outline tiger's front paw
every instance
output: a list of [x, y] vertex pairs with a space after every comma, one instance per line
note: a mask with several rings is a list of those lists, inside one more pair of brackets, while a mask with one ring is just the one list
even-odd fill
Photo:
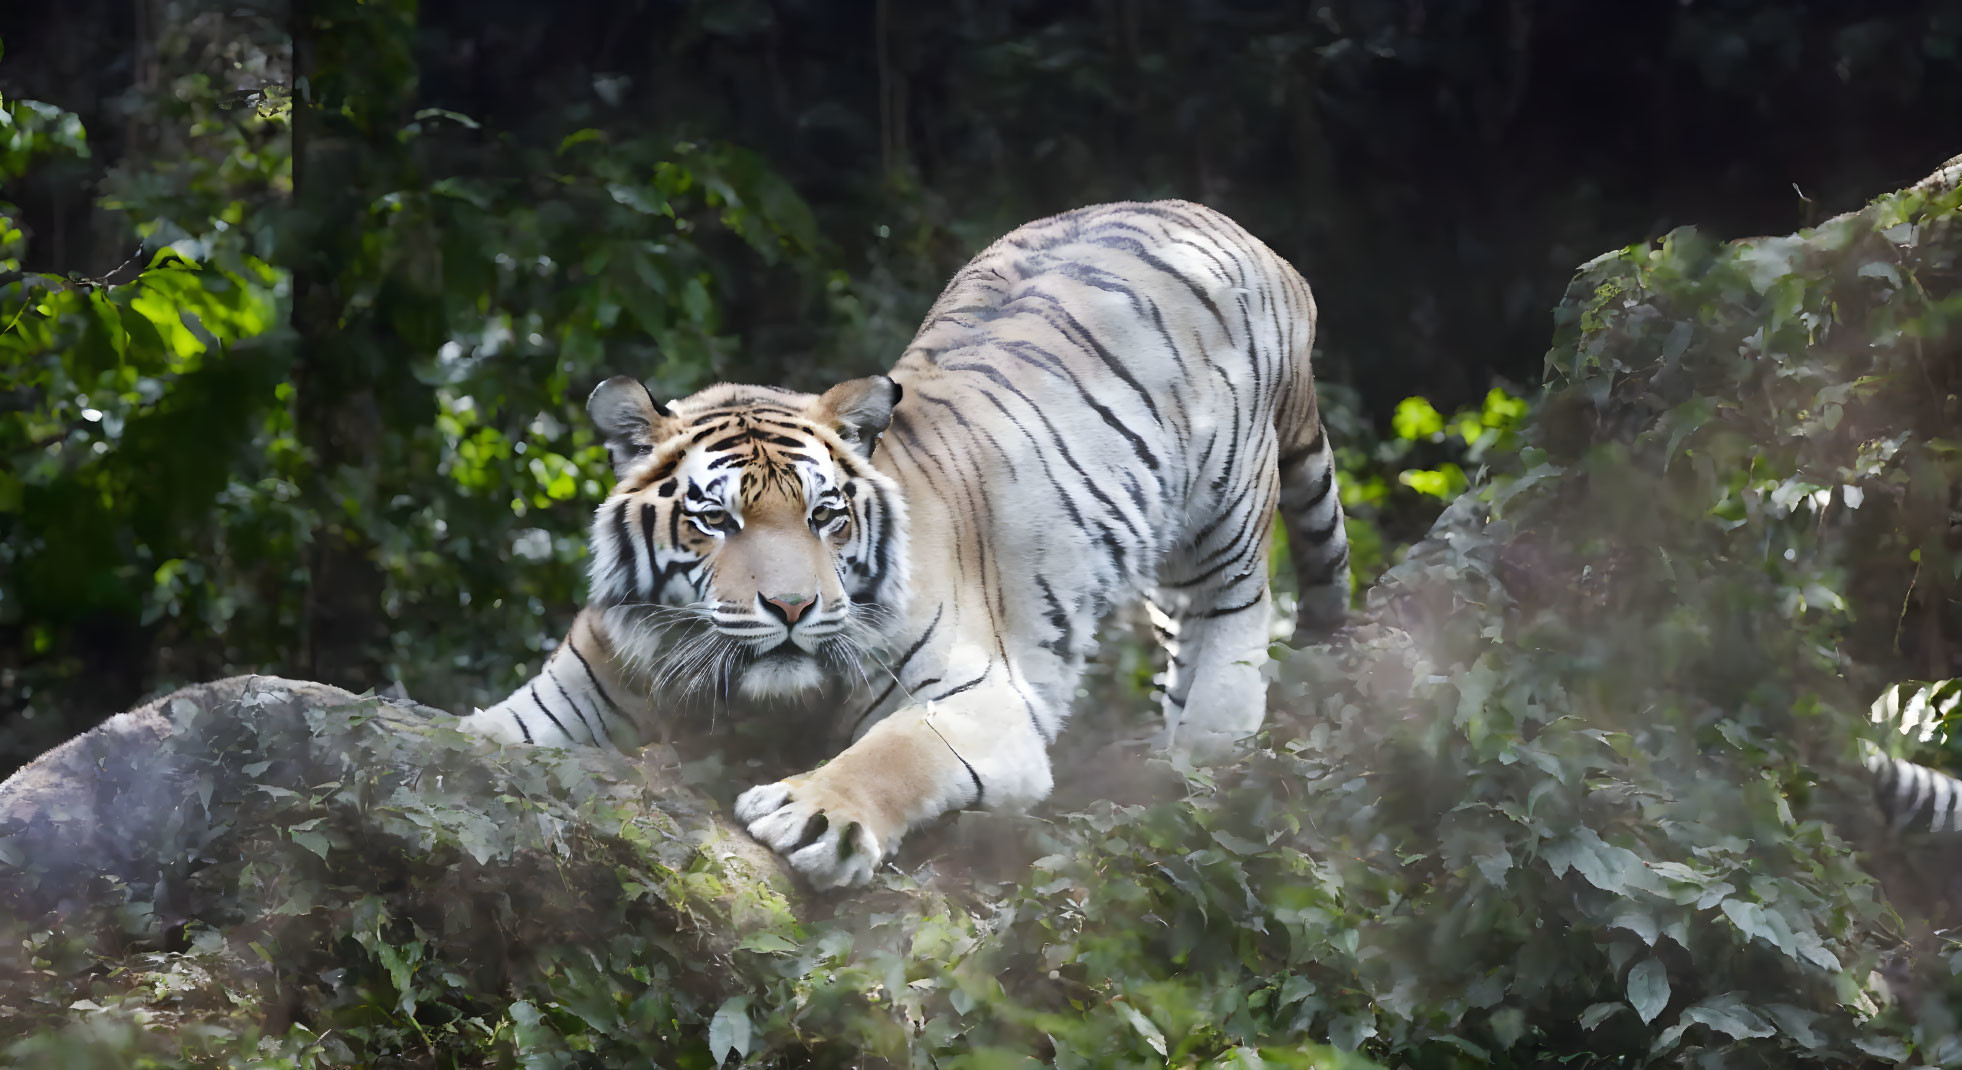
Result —
[[811, 775], [754, 787], [737, 798], [734, 812], [752, 836], [778, 853], [817, 890], [865, 884], [898, 835], [877, 831], [884, 827], [855, 798], [827, 789]]

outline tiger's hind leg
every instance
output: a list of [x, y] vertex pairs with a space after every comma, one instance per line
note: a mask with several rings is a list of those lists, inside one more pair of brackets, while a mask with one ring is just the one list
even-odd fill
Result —
[[1160, 581], [1150, 598], [1153, 622], [1169, 655], [1163, 693], [1166, 746], [1205, 756], [1219, 756], [1258, 730], [1265, 716], [1266, 681], [1262, 668], [1268, 660], [1274, 614], [1267, 573], [1275, 495], [1271, 477], [1265, 493], [1250, 494], [1240, 507], [1249, 514], [1211, 529], [1241, 533], [1230, 544], [1210, 547], [1205, 540], [1172, 557], [1161, 570]]
[[1279, 465], [1279, 513], [1288, 534], [1288, 549], [1298, 588], [1297, 623], [1291, 643], [1297, 646], [1323, 638], [1343, 623], [1350, 599], [1349, 550], [1331, 446], [1319, 418], [1311, 415], [1310, 421], [1294, 432], [1300, 441], [1282, 452]]

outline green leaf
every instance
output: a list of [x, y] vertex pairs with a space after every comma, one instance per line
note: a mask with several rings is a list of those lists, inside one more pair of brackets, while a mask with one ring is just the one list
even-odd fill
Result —
[[1444, 462], [1435, 469], [1410, 469], [1399, 472], [1399, 482], [1421, 493], [1444, 500], [1455, 498], [1469, 486], [1469, 482], [1462, 468], [1453, 462]]
[[1654, 916], [1645, 911], [1626, 911], [1616, 916], [1610, 923], [1610, 928], [1623, 928], [1635, 933], [1648, 945], [1653, 946], [1659, 934], [1658, 926]]
[[1628, 849], [1605, 843], [1593, 830], [1581, 827], [1565, 839], [1542, 849], [1542, 856], [1558, 877], [1571, 867], [1596, 887], [1615, 894], [1626, 895], [1638, 890], [1667, 894], [1660, 878], [1650, 871], [1642, 858]]
[[1579, 1021], [1582, 1028], [1591, 1030], [1610, 1017], [1619, 1012], [1630, 1009], [1627, 1003], [1620, 1001], [1609, 1001], [1591, 1004], [1583, 1013]]
[[1825, 1042], [1812, 1028], [1812, 1024], [1820, 1017], [1818, 1013], [1788, 1004], [1772, 1003], [1763, 1007], [1782, 1032], [1806, 1048], [1817, 1049]]
[[644, 215], [671, 215], [672, 211], [667, 200], [656, 190], [650, 186], [624, 183], [612, 183], [607, 186], [608, 193], [616, 202]]
[[1509, 1049], [1527, 1032], [1527, 1025], [1524, 1011], [1517, 1007], [1507, 1007], [1493, 1013], [1490, 1017], [1488, 1024], [1501, 1048]]
[[1772, 1035], [1776, 1030], [1760, 1016], [1743, 1004], [1738, 994], [1733, 992], [1703, 1000], [1685, 1009], [1680, 1016], [1680, 1021], [1702, 1024], [1725, 1034], [1733, 1039], [1758, 1038]]
[[1225, 830], [1213, 830], [1211, 835], [1214, 841], [1234, 854], [1242, 856], [1257, 855], [1267, 850], [1266, 844], [1245, 838]]
[[796, 943], [774, 932], [765, 930], [749, 935], [737, 946], [741, 949], [759, 953], [778, 954], [795, 952], [800, 947]]
[[1399, 401], [1392, 418], [1392, 428], [1397, 438], [1408, 441], [1427, 439], [1442, 432], [1446, 421], [1425, 397], [1413, 396]]
[[724, 1001], [712, 1016], [709, 1029], [709, 1046], [711, 1055], [719, 1065], [732, 1052], [741, 1058], [748, 1055], [753, 1042], [752, 1025], [748, 1010], [750, 1000], [748, 996], [734, 996]]
[[327, 858], [330, 847], [330, 841], [326, 835], [317, 831], [294, 831], [289, 834], [293, 842], [317, 855], [323, 860]]
[[1874, 1034], [1854, 1036], [1850, 1042], [1860, 1050], [1877, 1058], [1894, 1063], [1904, 1062], [1910, 1054], [1908, 1046], [1897, 1038]]
[[1113, 1005], [1126, 1020], [1159, 1056], [1166, 1057], [1168, 1052], [1164, 1036], [1155, 1023], [1124, 1000], [1117, 1000]]
[[1475, 857], [1474, 861], [1480, 873], [1492, 884], [1501, 888], [1506, 887], [1506, 876], [1514, 864], [1514, 858], [1506, 848], [1500, 847], [1496, 851]]
[[1659, 959], [1650, 957], [1637, 964], [1629, 972], [1626, 989], [1629, 1002], [1642, 1022], [1646, 1024], [1652, 1022], [1668, 1004], [1671, 992], [1666, 969]]
[[606, 134], [598, 129], [590, 128], [583, 128], [565, 136], [561, 141], [556, 151], [558, 155], [563, 155], [569, 150], [579, 145], [591, 142], [596, 143], [605, 143], [607, 139]]
[[1775, 946], [1779, 944], [1778, 936], [1770, 927], [1766, 913], [1758, 904], [1743, 899], [1731, 898], [1723, 901], [1721, 905], [1723, 913], [1737, 928], [1748, 936], [1758, 937]]
[[1345, 1052], [1355, 1052], [1363, 1041], [1377, 1035], [1373, 1016], [1342, 1014], [1330, 1021], [1328, 1032], [1329, 1043], [1339, 1050]]

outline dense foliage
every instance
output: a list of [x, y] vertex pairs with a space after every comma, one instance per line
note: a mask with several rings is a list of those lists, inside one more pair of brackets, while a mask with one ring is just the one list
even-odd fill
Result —
[[[1370, 620], [1335, 643], [1281, 660], [1270, 731], [1246, 759], [1211, 771], [1106, 761], [1044, 816], [963, 818], [917, 842], [868, 894], [807, 900], [744, 856], [669, 761], [503, 750], [364, 702], [249, 691], [233, 702], [170, 702], [178, 732], [137, 769], [169, 769], [189, 786], [157, 867], [140, 851], [80, 905], [62, 852], [23, 850], [49, 830], [19, 827], [5, 843], [16, 929], [7, 940], [17, 1058], [268, 1059], [300, 1065], [383, 1059], [537, 1065], [887, 1060], [915, 1065], [1181, 1063], [1339, 1065], [1353, 1056], [1419, 1066], [1672, 1063], [1877, 1065], [1958, 1060], [1946, 951], [1931, 942], [1913, 883], [1878, 884], [1897, 856], [1868, 799], [1858, 758], [1872, 682], [1903, 673], [1891, 644], [1863, 637], [1921, 613], [1939, 614], [1956, 592], [1950, 497], [1962, 462], [1949, 436], [1962, 355], [1949, 324], [1962, 310], [1962, 191], [1950, 177], [1799, 235], [1723, 245], [1686, 233], [1598, 258], [1582, 270], [1560, 311], [1547, 395], [1502, 454], [1379, 585]], [[1413, 435], [1433, 420], [1407, 406]]]
[[[18, 401], [0, 421], [1, 623], [21, 638], [3, 685], [21, 723], [9, 766], [81, 727], [61, 706], [114, 674], [169, 683], [271, 665], [368, 686], [393, 680], [446, 705], [486, 702], [526, 674], [525, 661], [554, 642], [577, 601], [584, 538], [579, 518], [608, 474], [582, 410], [585, 390], [616, 368], [633, 367], [677, 394], [729, 373], [736, 340], [721, 312], [732, 274], [840, 305], [840, 322], [851, 323], [848, 293], [811, 258], [816, 238], [804, 204], [747, 151], [577, 129], [544, 149], [485, 133], [466, 117], [433, 111], [389, 121], [386, 97], [348, 96], [345, 109], [321, 108], [312, 186], [295, 194], [291, 107], [271, 99], [240, 109], [216, 86], [184, 87], [194, 138], [179, 174], [132, 176], [116, 204], [141, 220], [145, 254], [118, 278], [90, 279], [16, 273], [3, 285], [9, 322], [0, 339], [0, 384]], [[87, 152], [76, 117], [32, 101], [9, 101], [1, 179], [54, 157]], [[384, 148], [350, 156], [343, 146], [365, 130]], [[19, 267], [21, 232], [12, 226], [4, 253]], [[826, 358], [812, 368], [851, 369], [869, 362]]]
[[[1784, 233], [1918, 175], [1962, 140], [1958, 0], [1879, 6], [1815, 2], [1581, 5], [1509, 0], [1335, 0], [1317, 4], [1031, 0], [928, 6], [834, 0], [684, 3], [134, 0], [127, 10], [94, 4], [0, 4], [0, 86], [12, 114], [45, 100], [64, 125], [54, 137], [7, 136], [0, 187], [14, 229], [0, 283], [6, 319], [51, 286], [106, 282], [109, 302], [169, 245], [186, 261], [230, 272], [271, 302], [270, 328], [175, 370], [152, 360], [131, 384], [69, 382], [38, 345], [11, 348], [0, 422], [11, 421], [0, 469], [39, 489], [0, 517], [6, 535], [55, 545], [0, 568], [0, 768], [168, 687], [233, 671], [277, 671], [360, 688], [392, 684], [449, 707], [494, 698], [566, 621], [592, 464], [575, 403], [603, 364], [680, 392], [715, 376], [815, 385], [889, 363], [944, 279], [985, 241], [1035, 216], [1101, 199], [1186, 195], [1228, 211], [1305, 271], [1322, 303], [1317, 369], [1335, 385], [1355, 483], [1384, 479], [1383, 558], [1421, 532], [1435, 503], [1364, 458], [1406, 395], [1425, 394], [1446, 414], [1536, 382], [1550, 308], [1577, 261], [1691, 219], [1723, 234]], [[663, 217], [622, 202], [667, 180], [690, 182]], [[1426, 448], [1408, 468], [1465, 460]], [[271, 268], [272, 280], [239, 271], [244, 256]]]
[[[273, 670], [364, 688], [386, 683], [452, 710], [498, 697], [533, 668], [578, 604], [586, 516], [607, 475], [578, 403], [602, 374], [629, 369], [674, 394], [726, 375], [811, 387], [887, 363], [947, 270], [994, 233], [1036, 212], [1108, 196], [1173, 193], [1213, 198], [1308, 268], [1328, 313], [1328, 401], [1369, 619], [1335, 644], [1283, 656], [1263, 745], [1229, 767], [1182, 771], [1101, 752], [1109, 719], [1149, 718], [1150, 654], [1116, 638], [1094, 672], [1097, 703], [1063, 745], [1069, 791], [1036, 817], [964, 816], [918, 838], [865, 896], [804, 898], [720, 822], [732, 783], [713, 751], [641, 761], [494, 749], [371, 698], [275, 688], [170, 702], [171, 740], [96, 767], [117, 850], [48, 850], [81, 816], [0, 827], [0, 1051], [21, 1063], [565, 1065], [768, 1063], [1458, 1065], [1958, 1063], [1948, 947], [1931, 935], [1951, 859], [1883, 831], [1860, 773], [1867, 703], [1894, 681], [1958, 676], [1962, 192], [1931, 183], [1796, 235], [1727, 244], [1687, 229], [1590, 261], [1570, 285], [1531, 407], [1468, 371], [1545, 323], [1535, 287], [1590, 251], [1601, 190], [1552, 169], [1525, 183], [1439, 164], [1437, 110], [1490, 150], [1520, 112], [1522, 3], [1490, 26], [1476, 3], [1435, 5], [1434, 23], [1362, 2], [1322, 5], [1307, 28], [1202, 3], [1161, 24], [1122, 2], [1091, 28], [1009, 5], [931, 21], [879, 3], [878, 122], [867, 128], [815, 57], [837, 27], [793, 4], [693, 5], [664, 38], [629, 4], [597, 42], [658, 53], [638, 83], [592, 57], [546, 63], [589, 11], [534, 39], [392, 0], [304, 5], [286, 22], [261, 5], [175, 5], [147, 33], [105, 170], [76, 112], [17, 96], [0, 102], [0, 449], [0, 759], [8, 767], [145, 692], [234, 672]], [[1956, 25], [1939, 13], [1837, 25], [1693, 4], [1649, 78], [1660, 87], [1691, 69], [1729, 94], [1799, 83], [1818, 56], [1906, 98], [1954, 67]], [[1460, 80], [1392, 123], [1357, 102], [1441, 70]], [[33, 259], [71, 215], [67, 244], [117, 251], [85, 271]], [[537, 76], [484, 81], [473, 55], [540, 57]], [[1557, 148], [1578, 153], [1622, 126], [1590, 114]], [[1956, 732], [1885, 742], [1946, 763]], [[1424, 229], [1438, 188], [1475, 226]], [[1135, 176], [1099, 168], [1116, 146], [1148, 143]], [[1376, 194], [1347, 197], [1331, 158], [1353, 162]], [[1381, 270], [1344, 272], [1334, 250], [1363, 250]], [[1804, 140], [1798, 155], [1881, 165]]]

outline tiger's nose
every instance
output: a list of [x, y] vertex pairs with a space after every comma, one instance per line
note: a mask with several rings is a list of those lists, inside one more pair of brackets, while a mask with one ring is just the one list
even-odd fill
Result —
[[815, 604], [815, 597], [788, 595], [763, 596], [764, 603], [788, 625], [795, 623], [806, 609]]

